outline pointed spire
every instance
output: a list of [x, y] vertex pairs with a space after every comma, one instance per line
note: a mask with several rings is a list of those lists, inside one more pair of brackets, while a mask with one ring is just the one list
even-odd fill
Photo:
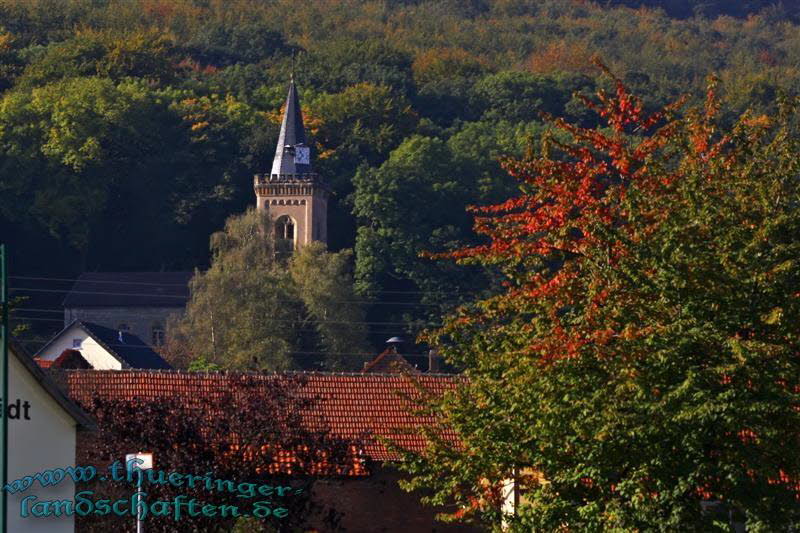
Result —
[[275, 155], [272, 167], [271, 174], [306, 174], [311, 172], [310, 150], [307, 144], [297, 90], [292, 76], [288, 94], [286, 100], [285, 109]]

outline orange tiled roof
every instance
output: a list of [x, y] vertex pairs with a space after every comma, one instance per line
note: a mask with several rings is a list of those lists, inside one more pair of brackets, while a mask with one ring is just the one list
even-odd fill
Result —
[[[374, 374], [299, 373], [302, 377], [300, 386], [293, 391], [299, 398], [314, 400], [311, 411], [303, 415], [311, 430], [319, 424], [331, 431], [332, 436], [345, 439], [359, 439], [367, 456], [376, 461], [390, 461], [399, 459], [398, 455], [390, 451], [379, 441], [378, 437], [390, 438], [402, 447], [418, 451], [426, 444], [421, 436], [407, 430], [435, 424], [432, 417], [416, 416], [410, 412], [413, 408], [412, 399], [420, 397], [421, 393], [409, 377], [401, 374]], [[177, 395], [190, 404], [193, 398], [210, 397], [221, 394], [229, 380], [238, 375], [233, 373], [220, 373], [132, 370], [80, 370], [65, 372], [65, 383], [69, 397], [78, 402], [87, 403], [93, 398], [116, 399], [148, 399]], [[426, 390], [434, 394], [440, 394], [455, 387], [460, 377], [444, 375], [418, 375], [413, 378]], [[250, 374], [258, 379], [271, 380], [296, 379], [297, 373], [280, 374]], [[445, 431], [445, 437], [455, 439], [454, 434]]]

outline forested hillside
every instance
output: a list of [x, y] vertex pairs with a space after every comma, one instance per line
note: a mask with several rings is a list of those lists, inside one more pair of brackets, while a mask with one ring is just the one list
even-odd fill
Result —
[[[597, 123], [573, 93], [593, 91], [602, 82], [590, 59], [596, 55], [653, 108], [685, 93], [700, 95], [708, 75], [715, 74], [731, 110], [770, 108], [779, 90], [791, 92], [800, 86], [800, 8], [793, 2], [706, 0], [621, 0], [617, 1], [511, 0], [0, 0], [0, 240], [10, 244], [14, 276], [71, 279], [84, 270], [186, 270], [209, 265], [208, 235], [222, 228], [227, 217], [253, 205], [252, 174], [267, 170], [274, 152], [281, 106], [293, 65], [315, 151], [316, 168], [334, 188], [329, 231], [331, 249], [354, 248], [357, 289], [372, 306], [369, 315], [376, 338], [437, 320], [442, 307], [491, 284], [481, 272], [453, 274], [445, 264], [420, 257], [421, 250], [442, 251], [474, 239], [466, 205], [500, 202], [516, 189], [498, 161], [534, 150], [545, 129], [540, 112], [563, 116], [590, 127]], [[34, 281], [18, 279], [11, 285], [31, 287]]]

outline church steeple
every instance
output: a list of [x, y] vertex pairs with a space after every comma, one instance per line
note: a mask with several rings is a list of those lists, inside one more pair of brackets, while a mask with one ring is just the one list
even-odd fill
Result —
[[312, 241], [327, 242], [327, 205], [330, 189], [312, 169], [310, 149], [307, 142], [297, 90], [292, 78], [287, 97], [278, 141], [270, 173], [255, 175], [254, 188], [258, 209], [268, 211], [274, 221], [276, 251], [280, 253], [291, 252]]
[[299, 98], [294, 80], [292, 79], [286, 101], [282, 123], [271, 172], [274, 175], [288, 175], [307, 174], [312, 172], [310, 156], [310, 148], [307, 144]]

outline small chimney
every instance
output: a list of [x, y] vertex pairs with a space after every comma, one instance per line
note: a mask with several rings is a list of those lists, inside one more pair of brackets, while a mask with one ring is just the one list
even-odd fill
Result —
[[386, 343], [389, 350], [393, 353], [399, 353], [399, 348], [404, 342], [401, 337], [396, 336], [387, 340]]
[[440, 372], [440, 363], [441, 357], [435, 349], [430, 349], [428, 356], [428, 373], [436, 373]]

